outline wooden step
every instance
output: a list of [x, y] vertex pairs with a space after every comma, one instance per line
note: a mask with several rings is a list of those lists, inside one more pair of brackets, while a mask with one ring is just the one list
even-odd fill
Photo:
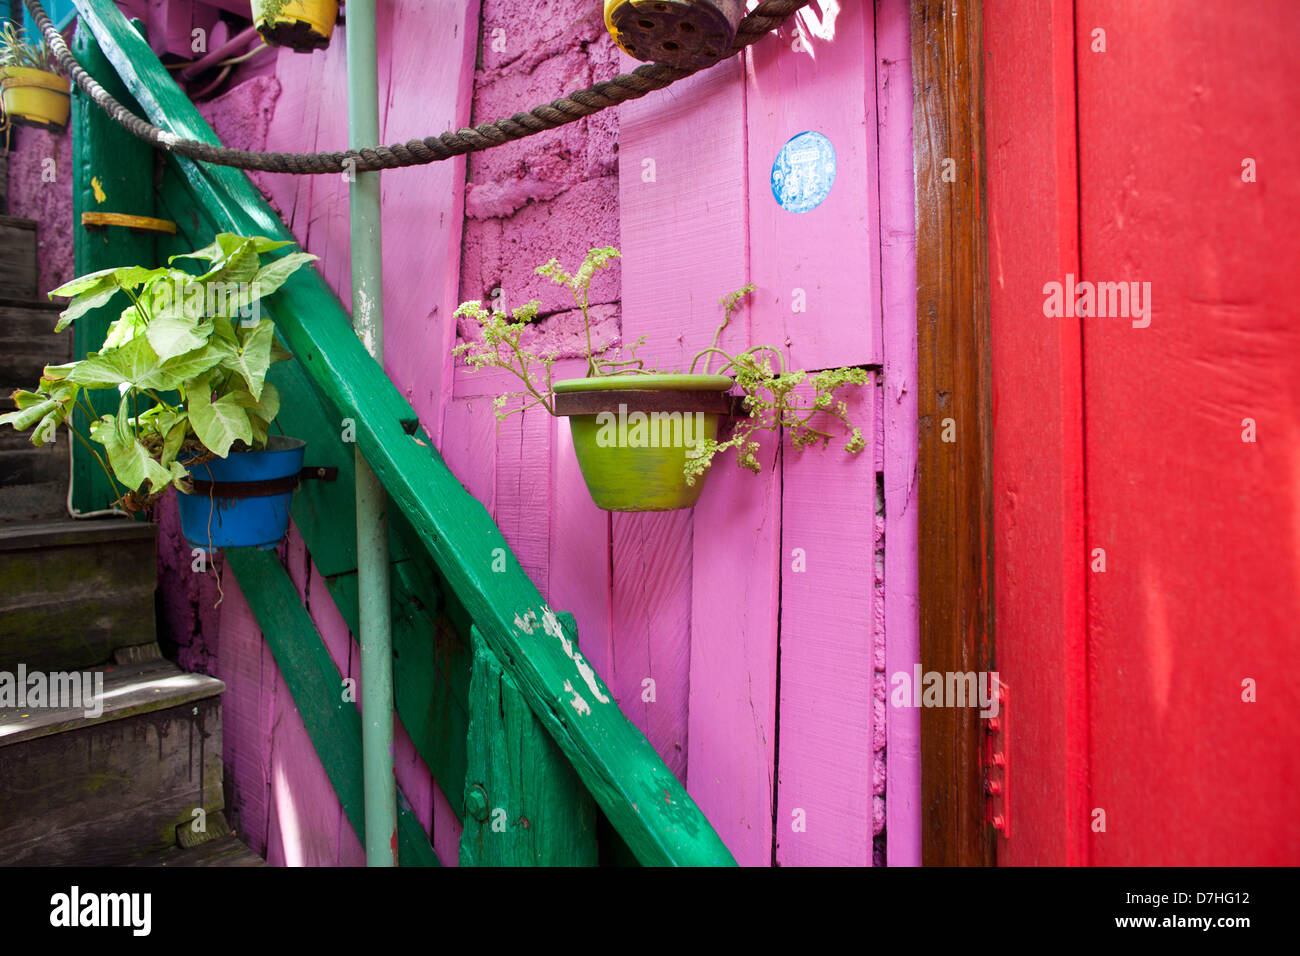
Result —
[[37, 295], [37, 225], [35, 221], [0, 215], [0, 295], [33, 300]]
[[[0, 524], [31, 520], [48, 521], [66, 516], [69, 444], [73, 439], [65, 428], [60, 431], [54, 444], [38, 449], [30, 443], [30, 432], [20, 432], [7, 425], [0, 427]], [[70, 334], [54, 335], [53, 330], [61, 307], [55, 304], [34, 302], [0, 296], [0, 409], [7, 411], [14, 407], [10, 396], [16, 388], [35, 388], [46, 364], [63, 364], [71, 359], [73, 342]]]
[[48, 351], [51, 356], [50, 365], [70, 360], [72, 345], [72, 336], [69, 329], [55, 334], [54, 329], [64, 306], [39, 299], [25, 299], [0, 295], [0, 346], [7, 348], [19, 343], [29, 344]]
[[37, 386], [46, 365], [59, 364], [69, 360], [63, 351], [50, 347], [60, 345], [53, 339], [50, 343], [38, 345], [33, 343], [11, 344], [0, 344], [0, 394], [6, 412], [15, 407], [9, 397], [15, 388], [31, 390]]
[[121, 648], [152, 644], [155, 640], [154, 592], [156, 587], [156, 528], [144, 522], [120, 518], [79, 520], [66, 519], [0, 526], [0, 671], [22, 662], [30, 668], [68, 669], [107, 664]]
[[[7, 451], [19, 451], [36, 447], [31, 442], [32, 431], [21, 432], [8, 425], [2, 425], [0, 429], [0, 452]], [[0, 413], [12, 411], [14, 407], [9, 397], [14, 389], [10, 387], [0, 387]], [[69, 439], [76, 441], [64, 429], [59, 432], [56, 441], [56, 445], [66, 447]]]
[[229, 834], [188, 849], [173, 848], [130, 862], [129, 867], [267, 867], [267, 863], [234, 834]]
[[[0, 296], [0, 409], [8, 411], [14, 408], [10, 395], [16, 389], [35, 389], [46, 365], [62, 364], [71, 361], [73, 354], [73, 338], [69, 330], [58, 334], [53, 332], [61, 305], [28, 301]], [[31, 447], [27, 435], [16, 431], [11, 426], [0, 426], [0, 451]]]
[[[219, 821], [223, 810], [222, 783], [221, 680], [197, 674], [186, 674], [168, 661], [156, 660], [145, 663], [80, 671], [61, 667], [56, 674], [43, 673], [46, 686], [53, 686], [63, 673], [91, 692], [60, 707], [33, 705], [0, 707], [0, 866], [44, 865], [111, 865], [140, 859], [178, 845], [178, 827], [192, 827], [195, 819]], [[0, 691], [14, 695], [20, 678], [30, 695], [35, 685], [34, 668], [0, 668]]]
[[[36, 387], [45, 366], [66, 363], [72, 359], [73, 340], [69, 332], [54, 334], [53, 330], [61, 307], [57, 305], [0, 297], [0, 410], [8, 411], [14, 408], [10, 395], [19, 388], [31, 390]], [[0, 451], [32, 448], [28, 433], [19, 432], [7, 425], [0, 427]], [[59, 438], [69, 437], [64, 430]]]
[[18, 521], [49, 521], [65, 518], [69, 468], [69, 436], [64, 431], [55, 443], [38, 448], [27, 443], [26, 447], [10, 448], [11, 440], [0, 446], [0, 524], [8, 525]]

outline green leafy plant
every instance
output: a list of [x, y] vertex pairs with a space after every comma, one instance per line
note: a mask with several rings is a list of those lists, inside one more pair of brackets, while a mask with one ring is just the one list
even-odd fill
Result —
[[29, 68], [57, 74], [61, 73], [53, 56], [41, 38], [29, 43], [24, 40], [12, 22], [6, 22], [0, 30], [0, 67]]
[[[730, 436], [722, 440], [703, 439], [686, 459], [684, 473], [689, 486], [708, 470], [717, 454], [736, 448], [738, 467], [759, 473], [760, 433], [787, 429], [796, 448], [803, 448], [820, 441], [824, 448], [835, 435], [812, 422], [819, 413], [840, 423], [847, 435], [845, 451], [855, 454], [866, 448], [861, 428], [852, 422], [846, 402], [835, 395], [842, 387], [867, 385], [870, 373], [859, 367], [842, 367], [819, 371], [787, 370], [783, 354], [771, 345], [758, 345], [733, 354], [719, 347], [719, 339], [744, 300], [756, 288], [751, 284], [722, 297], [723, 316], [710, 346], [693, 356], [687, 374], [731, 374], [743, 395], [743, 415], [734, 419]], [[462, 303], [455, 314], [475, 320], [482, 339], [462, 342], [452, 351], [473, 369], [494, 368], [509, 372], [520, 381], [520, 390], [499, 396], [494, 402], [498, 420], [540, 405], [555, 414], [552, 372], [557, 354], [535, 352], [521, 345], [524, 330], [536, 319], [540, 304], [536, 299], [507, 313], [487, 310], [481, 300]], [[585, 321], [587, 377], [662, 373], [650, 367], [636, 354], [645, 342], [644, 337], [628, 345], [595, 350], [591, 342], [590, 286], [596, 272], [607, 269], [622, 254], [614, 247], [592, 248], [576, 272], [567, 272], [555, 258], [534, 271], [569, 289]], [[710, 367], [716, 358], [720, 366], [713, 372]], [[811, 394], [800, 385], [811, 385]]]
[[[60, 332], [91, 310], [106, 305], [121, 291], [131, 302], [109, 327], [103, 347], [80, 361], [46, 367], [37, 387], [12, 393], [17, 410], [0, 416], [0, 422], [21, 431], [32, 430], [31, 442], [39, 447], [53, 440], [60, 425], [66, 425], [75, 438], [89, 448], [122, 493], [117, 503], [133, 512], [148, 506], [171, 485], [188, 492], [187, 466], [239, 451], [262, 449], [281, 402], [277, 391], [265, 378], [271, 364], [293, 357], [275, 341], [273, 320], [260, 317], [259, 300], [277, 290], [298, 268], [317, 257], [297, 251], [263, 264], [262, 257], [291, 243], [223, 233], [208, 247], [171, 258], [166, 267], [124, 266], [84, 275], [52, 291], [49, 295], [72, 297], [54, 330]], [[115, 389], [120, 396], [116, 412], [98, 414], [84, 392]], [[173, 265], [178, 260], [206, 261], [208, 270], [197, 276]], [[90, 422], [87, 437], [74, 427], [72, 412], [82, 408]], [[103, 456], [90, 442], [103, 447]]]

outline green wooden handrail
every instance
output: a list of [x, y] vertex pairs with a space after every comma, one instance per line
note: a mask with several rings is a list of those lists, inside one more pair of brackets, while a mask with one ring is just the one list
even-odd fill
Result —
[[[281, 289], [271, 313], [282, 335], [317, 389], [343, 418], [354, 419], [358, 446], [490, 650], [637, 859], [647, 865], [734, 865], [734, 858], [677, 779], [614, 702], [609, 689], [580, 654], [574, 625], [548, 608], [482, 505], [465, 490], [433, 447], [411, 407], [359, 342], [340, 303], [316, 271], [303, 269]], [[122, 80], [151, 121], [180, 135], [216, 144], [218, 138], [111, 0], [76, 0], [78, 11]], [[243, 172], [169, 156], [179, 168], [197, 202], [230, 231], [294, 239]], [[507, 555], [507, 571], [493, 574], [490, 564], [498, 548]]]

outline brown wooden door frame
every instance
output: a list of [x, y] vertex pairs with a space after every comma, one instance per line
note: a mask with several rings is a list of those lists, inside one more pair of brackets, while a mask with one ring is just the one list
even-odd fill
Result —
[[[919, 456], [918, 475], [920, 656], [923, 671], [965, 672], [993, 670], [993, 585], [991, 364], [987, 256], [983, 75], [982, 0], [911, 0], [911, 16], [916, 202]], [[922, 860], [927, 865], [992, 865], [995, 861], [995, 832], [985, 820], [983, 749], [986, 730], [974, 707], [929, 707], [921, 710], [921, 766]]]

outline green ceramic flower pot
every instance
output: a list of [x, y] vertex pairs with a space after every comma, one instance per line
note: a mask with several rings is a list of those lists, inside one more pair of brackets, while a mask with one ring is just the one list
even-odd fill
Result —
[[721, 420], [731, 407], [727, 393], [734, 383], [729, 376], [713, 375], [657, 374], [607, 376], [560, 381], [554, 384], [556, 414], [568, 418], [579, 467], [596, 506], [604, 510], [627, 512], [667, 511], [693, 507], [700, 496], [707, 472], [689, 485], [683, 473], [685, 461], [701, 440], [716, 440]]

